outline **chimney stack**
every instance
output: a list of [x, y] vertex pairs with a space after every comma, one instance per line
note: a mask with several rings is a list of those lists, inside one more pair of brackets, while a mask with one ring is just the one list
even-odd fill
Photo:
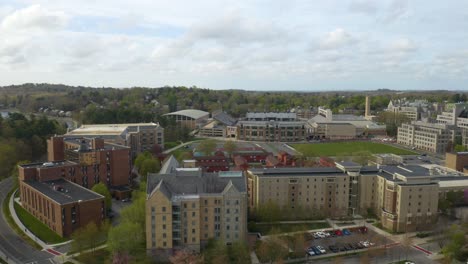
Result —
[[368, 96], [366, 96], [365, 109], [365, 117], [369, 117], [371, 115], [370, 110], [370, 97]]

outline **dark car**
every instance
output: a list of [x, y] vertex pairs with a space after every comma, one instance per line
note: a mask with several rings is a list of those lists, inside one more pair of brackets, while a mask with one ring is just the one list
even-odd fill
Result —
[[349, 246], [347, 247], [349, 247], [354, 250], [354, 249], [358, 249], [351, 243], [346, 244]]
[[368, 230], [367, 227], [364, 226], [359, 228], [359, 232], [365, 234], [363, 233], [367, 233]]
[[334, 245], [330, 245], [329, 248], [332, 252], [336, 253], [339, 252], [339, 248], [338, 247]]

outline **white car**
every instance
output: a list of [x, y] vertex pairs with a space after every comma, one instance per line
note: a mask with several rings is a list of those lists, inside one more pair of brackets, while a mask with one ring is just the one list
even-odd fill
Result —
[[315, 255], [315, 252], [313, 250], [309, 250], [308, 252], [307, 250], [308, 255], [313, 256]]
[[323, 254], [327, 253], [326, 252], [326, 250], [321, 246], [316, 246], [317, 249]]

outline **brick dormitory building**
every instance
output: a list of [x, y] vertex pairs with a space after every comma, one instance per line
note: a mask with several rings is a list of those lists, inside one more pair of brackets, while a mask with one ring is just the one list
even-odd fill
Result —
[[131, 160], [129, 147], [104, 142], [102, 138], [91, 138], [69, 139], [59, 136], [48, 139], [48, 162], [25, 164], [19, 166], [19, 187], [21, 203], [24, 208], [58, 234], [65, 237], [70, 236], [73, 231], [91, 222], [98, 224], [106, 217], [104, 197], [90, 190], [96, 183], [104, 183], [116, 197], [124, 197], [130, 193], [128, 186], [131, 180]]

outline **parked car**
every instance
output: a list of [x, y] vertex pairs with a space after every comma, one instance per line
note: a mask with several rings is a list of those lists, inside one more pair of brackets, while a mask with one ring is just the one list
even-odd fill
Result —
[[306, 251], [309, 256], [315, 256], [315, 252], [310, 248], [309, 247]]
[[338, 236], [342, 236], [343, 234], [341, 230], [335, 230], [335, 234]]
[[316, 248], [322, 253], [320, 254], [325, 254], [326, 252], [326, 250], [321, 246], [316, 246]]
[[339, 252], [339, 248], [338, 247], [334, 245], [330, 245], [329, 248], [332, 252], [336, 253]]
[[351, 232], [347, 229], [343, 229], [342, 231], [343, 235], [351, 235]]
[[361, 227], [358, 229], [360, 233], [367, 233], [368, 230], [367, 227], [363, 226], [364, 227]]
[[316, 255], [320, 255], [321, 254], [320, 250], [316, 249], [318, 248], [314, 246], [312, 247], [311, 247], [315, 254]]

